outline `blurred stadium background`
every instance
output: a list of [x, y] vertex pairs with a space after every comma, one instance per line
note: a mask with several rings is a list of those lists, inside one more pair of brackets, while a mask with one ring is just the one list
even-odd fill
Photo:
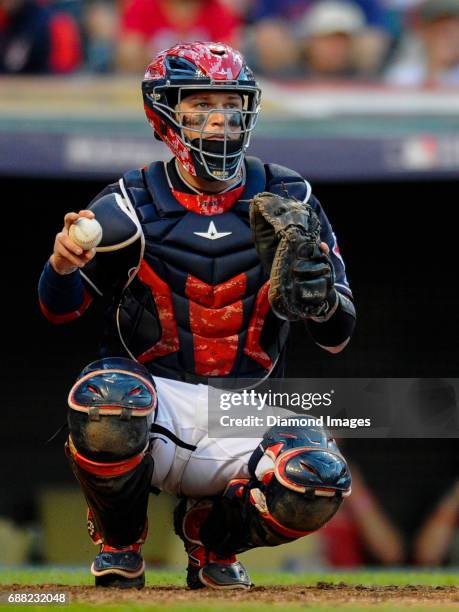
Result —
[[[306, 12], [325, 2], [253, 2], [240, 0], [224, 4], [236, 13], [229, 22], [228, 40], [235, 40], [254, 62], [264, 93], [262, 114], [250, 153], [293, 168], [309, 179], [337, 231], [357, 302], [359, 321], [356, 336], [343, 354], [331, 358], [312, 346], [301, 326], [291, 335], [290, 377], [426, 377], [432, 379], [458, 377], [457, 340], [459, 336], [456, 211], [459, 191], [459, 79], [454, 82], [459, 56], [444, 73], [420, 73], [427, 24], [459, 19], [458, 2], [435, 0], [444, 10], [436, 15], [431, 2], [392, 0], [353, 3], [362, 13], [350, 13], [344, 33], [333, 22], [333, 10], [308, 21]], [[45, 443], [65, 422], [67, 389], [81, 368], [97, 354], [98, 308], [68, 326], [53, 327], [40, 316], [36, 301], [36, 284], [65, 211], [83, 209], [100, 189], [129, 169], [168, 156], [166, 148], [153, 138], [142, 111], [138, 62], [160, 41], [136, 34], [134, 17], [125, 14], [134, 2], [29, 2], [38, 12], [26, 24], [66, 15], [52, 26], [54, 59], [38, 68], [12, 62], [28, 49], [10, 45], [11, 4], [25, 6], [17, 0], [0, 0], [0, 165], [3, 223], [3, 305], [2, 426], [0, 430], [0, 564], [87, 564], [95, 552], [85, 533], [85, 508], [63, 455], [64, 432]], [[355, 469], [356, 486], [347, 506], [326, 529], [292, 545], [246, 555], [250, 568], [295, 570], [388, 565], [459, 566], [457, 439], [391, 440], [346, 440], [344, 451]], [[317, 35], [355, 36], [356, 28], [366, 51], [352, 56], [365, 60], [319, 75], [303, 63], [306, 42]], [[171, 531], [172, 499], [151, 496], [150, 540], [144, 552], [149, 565], [181, 566], [184, 561], [181, 544]], [[213, 0], [151, 0], [152, 14], [202, 10], [205, 17], [218, 8]], [[297, 45], [276, 64], [263, 41], [288, 40]], [[413, 62], [410, 80], [395, 82], [390, 75], [405, 54]], [[182, 38], [187, 34], [186, 18], [179, 28]], [[446, 394], [455, 410], [457, 399]], [[443, 393], [441, 381], [432, 392]]]

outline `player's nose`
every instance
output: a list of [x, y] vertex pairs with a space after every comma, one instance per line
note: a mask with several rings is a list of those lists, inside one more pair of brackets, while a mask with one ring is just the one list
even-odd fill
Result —
[[225, 124], [226, 119], [225, 117], [225, 113], [221, 110], [215, 109], [217, 110], [214, 110], [210, 113], [208, 122], [210, 126], [216, 127], [220, 126], [223, 128]]

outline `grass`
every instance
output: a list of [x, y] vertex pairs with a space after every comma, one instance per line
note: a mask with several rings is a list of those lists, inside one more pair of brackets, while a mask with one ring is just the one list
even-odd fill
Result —
[[[195, 592], [189, 599], [184, 591], [172, 592], [169, 599], [155, 602], [149, 598], [141, 600], [135, 591], [129, 593], [129, 598], [115, 597], [113, 602], [97, 602], [71, 603], [60, 608], [69, 612], [103, 609], [113, 612], [282, 612], [294, 611], [311, 612], [315, 610], [322, 612], [336, 612], [341, 609], [350, 612], [397, 612], [405, 609], [411, 612], [433, 612], [452, 608], [435, 605], [426, 600], [410, 602], [409, 607], [392, 599], [384, 600], [384, 595], [376, 602], [371, 603], [351, 601], [331, 606], [330, 596], [322, 602], [312, 604], [308, 600], [307, 593], [297, 599], [282, 603], [278, 596], [271, 601], [257, 601], [256, 596], [251, 600], [249, 596], [237, 602], [230, 592], [225, 598], [203, 597], [201, 601]], [[257, 586], [284, 586], [295, 585], [314, 586], [321, 582], [333, 584], [362, 585], [367, 587], [419, 585], [436, 587], [459, 586], [459, 573], [430, 570], [426, 571], [400, 570], [386, 571], [370, 570], [361, 571], [298, 574], [290, 573], [252, 573], [252, 579]], [[50, 568], [8, 568], [0, 569], [0, 591], [8, 592], [8, 585], [16, 584], [33, 585], [51, 585], [59, 590], [66, 586], [93, 585], [92, 577], [86, 569], [76, 568], [48, 567]], [[168, 586], [183, 587], [185, 575], [183, 571], [149, 570], [147, 574], [147, 586]], [[3, 599], [0, 611], [12, 610], [16, 606], [8, 605]], [[26, 609], [56, 609], [56, 606], [30, 606]]]
[[[71, 604], [59, 607], [54, 607], [55, 612], [84, 612], [102, 610], [110, 612], [228, 612], [232, 611], [237, 612], [336, 612], [340, 610], [347, 612], [445, 612], [445, 607], [409, 606], [388, 604], [361, 606], [350, 605], [342, 606], [311, 606], [306, 603], [291, 603], [287, 605], [275, 604], [270, 605], [253, 603], [254, 604], [236, 605], [229, 603], [216, 605], [207, 603], [196, 605], [184, 605], [178, 604], [171, 606], [162, 604], [148, 606], [134, 603], [113, 605], [87, 604]], [[27, 606], [25, 610], [36, 610], [51, 609], [50, 607], [42, 606]], [[0, 612], [11, 612], [14, 608], [0, 605]]]
[[[375, 570], [336, 572], [330, 573], [316, 572], [304, 574], [300, 573], [261, 573], [251, 572], [252, 579], [257, 586], [294, 585], [314, 586], [319, 582], [325, 582], [333, 584], [345, 583], [349, 585], [382, 586], [393, 585], [397, 586], [412, 585], [435, 586], [454, 586], [459, 587], [459, 572], [448, 572], [437, 570], [416, 571], [408, 569], [386, 571], [382, 570]], [[93, 579], [88, 570], [80, 568], [52, 567], [40, 569], [30, 568], [0, 569], [0, 585], [17, 584], [55, 584], [68, 586], [87, 585], [93, 585]], [[185, 576], [184, 571], [148, 570], [146, 576], [147, 586], [184, 586]]]

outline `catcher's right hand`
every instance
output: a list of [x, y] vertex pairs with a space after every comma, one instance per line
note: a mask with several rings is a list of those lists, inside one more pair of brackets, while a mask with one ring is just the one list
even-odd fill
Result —
[[268, 193], [261, 193], [254, 197], [250, 206], [250, 220], [256, 249], [270, 277], [269, 298], [272, 310], [282, 319], [294, 320], [326, 317], [337, 301], [337, 297], [334, 287], [334, 272], [332, 263], [328, 255], [328, 247], [320, 241], [320, 220], [310, 205], [290, 198]]
[[53, 252], [50, 258], [50, 263], [53, 268], [58, 274], [63, 275], [69, 274], [76, 270], [85, 266], [95, 255], [95, 249], [85, 251], [72, 240], [69, 236], [69, 228], [78, 218], [83, 217], [90, 219], [96, 218], [94, 214], [91, 210], [83, 210], [78, 213], [71, 212], [66, 214], [64, 218], [64, 226], [60, 232], [56, 235]]

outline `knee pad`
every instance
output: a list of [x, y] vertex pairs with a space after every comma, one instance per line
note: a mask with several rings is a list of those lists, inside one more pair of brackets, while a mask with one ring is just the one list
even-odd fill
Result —
[[300, 493], [310, 493], [319, 497], [348, 496], [351, 491], [351, 475], [346, 462], [331, 434], [321, 426], [312, 427], [273, 427], [265, 433], [262, 441], [252, 455], [249, 461], [249, 472], [260, 481], [267, 482], [275, 475], [277, 481], [288, 489]]
[[252, 461], [256, 461], [256, 467], [252, 462], [252, 468], [256, 477], [264, 486], [251, 492], [253, 503], [258, 506], [267, 522], [277, 531], [287, 537], [292, 536], [297, 532], [304, 535], [320, 528], [336, 513], [344, 498], [351, 493], [351, 475], [347, 464], [330, 433], [320, 427], [295, 428], [273, 428], [267, 432], [260, 446], [252, 457]]
[[[148, 446], [150, 428], [157, 403], [156, 390], [151, 376], [144, 366], [126, 358], [106, 358], [91, 363], [83, 370], [69, 393], [68, 402], [69, 406], [68, 421], [70, 433], [68, 445], [71, 454], [76, 463], [83, 469], [97, 474], [97, 465], [102, 466], [98, 475], [115, 476], [118, 468], [120, 474], [136, 466], [129, 463], [140, 462]], [[105, 463], [107, 474], [102, 468]]]
[[222, 497], [215, 501], [213, 510], [203, 525], [200, 534], [206, 546], [225, 556], [261, 546], [274, 546], [298, 539], [318, 529], [331, 519], [341, 505], [343, 498], [351, 493], [351, 477], [349, 469], [333, 438], [322, 428], [302, 428], [282, 427], [269, 430], [249, 461], [250, 479], [231, 481]]

